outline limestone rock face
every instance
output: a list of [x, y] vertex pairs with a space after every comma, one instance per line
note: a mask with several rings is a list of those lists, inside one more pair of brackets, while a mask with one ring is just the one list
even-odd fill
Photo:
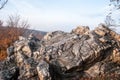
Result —
[[49, 64], [44, 61], [40, 61], [37, 67], [37, 69], [38, 75], [40, 80], [51, 80], [51, 78], [49, 68]]
[[14, 67], [8, 70], [4, 70], [0, 72], [0, 80], [17, 80], [19, 75], [19, 68], [18, 67]]
[[72, 30], [72, 33], [78, 34], [82, 34], [80, 35], [84, 34], [88, 34], [89, 30], [90, 31], [88, 26], [78, 26], [77, 28]]
[[[20, 37], [20, 39], [15, 42], [13, 46], [14, 48], [9, 47], [8, 50], [8, 54], [9, 54], [8, 58], [4, 61], [0, 63], [0, 70], [1, 68], [0, 78], [3, 74], [2, 72], [9, 71], [14, 68], [13, 67], [17, 66], [19, 70], [17, 79], [24, 80], [78, 80], [82, 78], [87, 78], [96, 77], [102, 75], [106, 75], [113, 74], [120, 75], [120, 35], [115, 32], [111, 30], [107, 27], [101, 24], [95, 29], [91, 31], [90, 31], [88, 27], [78, 27], [75, 29], [70, 33], [65, 32], [61, 31], [57, 31], [51, 32], [46, 34], [42, 40], [37, 39], [34, 35], [31, 34], [28, 38]], [[13, 72], [12, 75], [13, 76], [15, 72]], [[9, 67], [4, 67], [7, 66], [10, 65]], [[7, 77], [7, 75], [4, 76]]]

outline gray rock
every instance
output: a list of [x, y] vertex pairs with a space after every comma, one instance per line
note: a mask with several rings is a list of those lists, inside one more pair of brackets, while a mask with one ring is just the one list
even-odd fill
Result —
[[75, 29], [73, 29], [71, 33], [80, 34], [88, 34], [89, 32], [90, 31], [88, 26], [79, 26]]
[[0, 80], [17, 80], [19, 75], [19, 68], [18, 67], [14, 67], [8, 70], [5, 70], [0, 72]]
[[22, 40], [26, 40], [26, 38], [22, 36], [19, 36], [19, 40], [22, 41]]
[[37, 67], [37, 69], [38, 75], [40, 80], [51, 80], [51, 78], [49, 68], [49, 64], [42, 60], [41, 60]]
[[11, 47], [7, 48], [7, 53], [8, 57], [9, 57], [14, 54], [14, 46], [9, 46]]
[[[8, 53], [9, 55], [5, 62], [4, 66], [1, 66], [1, 71], [3, 71], [2, 69], [10, 71], [11, 67], [4, 67], [11, 64], [13, 59], [14, 66], [13, 64], [12, 67], [17, 66], [19, 67], [20, 72], [20, 76], [18, 76], [20, 80], [39, 80], [37, 79], [44, 80], [77, 80], [81, 78], [88, 77], [96, 77], [100, 75], [107, 75], [113, 73], [120, 75], [120, 67], [119, 69], [120, 62], [120, 49], [119, 51], [120, 45], [120, 35], [111, 30], [105, 26], [104, 25], [100, 25], [94, 30], [90, 31], [88, 27], [79, 27], [71, 32], [72, 33], [68, 33], [61, 31], [56, 31], [48, 33], [42, 40], [38, 40], [34, 35], [31, 35], [27, 38], [22, 37], [22, 39], [20, 39], [14, 43], [13, 48], [14, 46], [14, 51], [12, 48], [8, 48]], [[0, 63], [0, 64], [4, 64], [2, 63]]]
[[19, 79], [28, 79], [37, 75], [37, 73], [36, 66], [39, 64], [35, 62], [33, 58], [27, 58], [29, 59], [24, 59], [23, 63], [19, 66], [20, 70], [20, 74]]

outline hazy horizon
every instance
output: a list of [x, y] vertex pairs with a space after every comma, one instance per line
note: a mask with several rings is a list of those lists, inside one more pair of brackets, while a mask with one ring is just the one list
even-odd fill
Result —
[[39, 0], [9, 0], [6, 6], [1, 10], [0, 11], [0, 19], [6, 21], [8, 15], [16, 14], [20, 15], [23, 19], [27, 19], [29, 24], [30, 24], [32, 29], [35, 29], [43, 31], [53, 31], [58, 30], [69, 31], [77, 26], [81, 25], [88, 26], [93, 29], [95, 27], [100, 23], [103, 23], [105, 19], [106, 14], [107, 14], [109, 9], [108, 4], [109, 6], [109, 0], [74, 0]]

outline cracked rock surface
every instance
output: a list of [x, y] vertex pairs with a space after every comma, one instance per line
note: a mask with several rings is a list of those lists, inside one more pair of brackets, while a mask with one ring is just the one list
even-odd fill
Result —
[[[46, 34], [43, 39], [40, 40], [35, 37], [31, 35], [28, 38], [20, 37], [20, 39], [13, 43], [15, 44], [11, 46], [7, 49], [8, 56], [6, 60], [1, 62], [0, 63], [0, 76], [1, 80], [52, 80], [78, 80], [85, 77], [86, 78], [95, 77], [101, 75], [115, 74], [120, 75], [120, 35], [108, 28], [102, 24], [95, 29], [91, 31], [90, 32], [89, 27], [81, 26], [71, 31], [71, 33], [67, 33], [62, 31], [57, 31], [51, 32]], [[116, 78], [119, 80], [120, 78]]]

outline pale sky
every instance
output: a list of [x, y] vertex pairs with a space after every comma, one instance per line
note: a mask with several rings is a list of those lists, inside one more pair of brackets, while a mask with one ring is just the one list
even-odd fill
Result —
[[74, 28], [80, 25], [89, 26], [93, 29], [95, 27], [100, 23], [103, 23], [108, 10], [109, 0], [9, 0], [9, 1], [5, 7], [1, 10], [0, 11], [0, 19], [2, 20], [6, 20], [8, 15], [15, 14], [19, 14], [23, 19], [27, 19], [29, 23], [30, 24], [32, 29], [34, 29], [44, 31], [52, 31], [59, 30], [66, 31], [70, 31]]

